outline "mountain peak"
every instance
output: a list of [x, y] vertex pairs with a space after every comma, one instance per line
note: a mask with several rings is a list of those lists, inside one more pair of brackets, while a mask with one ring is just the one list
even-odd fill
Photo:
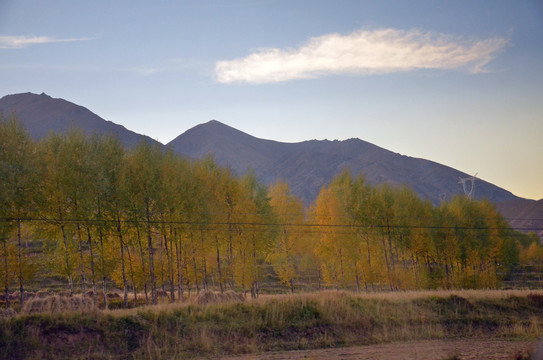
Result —
[[237, 132], [242, 133], [242, 131], [235, 129], [235, 128], [214, 119], [212, 119], [205, 123], [204, 123], [197, 125], [191, 129], [189, 129], [189, 131], [193, 129], [200, 128], [204, 128], [209, 129], [234, 131]]
[[53, 98], [49, 95], [43, 92], [40, 94], [38, 94], [30, 92], [24, 92], [26, 93], [22, 93], [10, 94], [3, 97], [0, 100], [10, 99], [27, 100], [32, 99], [47, 98], [51, 99]]
[[211, 120], [207, 122], [197, 125], [180, 135], [169, 143], [166, 145], [173, 148], [178, 153], [177, 144], [181, 142], [190, 142], [196, 144], [220, 143], [226, 141], [245, 142], [255, 138], [250, 135], [243, 132], [216, 120]]

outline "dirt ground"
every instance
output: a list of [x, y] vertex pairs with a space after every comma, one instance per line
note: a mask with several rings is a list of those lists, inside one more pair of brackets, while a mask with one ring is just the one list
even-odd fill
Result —
[[[458, 340], [432, 340], [403, 342], [374, 345], [358, 346], [330, 349], [304, 350], [298, 351], [273, 352], [256, 355], [248, 355], [233, 357], [224, 357], [223, 360], [284, 360], [288, 359], [301, 360], [330, 360], [335, 359], [344, 360], [427, 360], [460, 359], [464, 360], [497, 359], [515, 360], [517, 354], [527, 354], [529, 350], [535, 350], [538, 342], [522, 341], [486, 340], [470, 339], [460, 339]], [[543, 360], [542, 358], [536, 358], [536, 360]]]

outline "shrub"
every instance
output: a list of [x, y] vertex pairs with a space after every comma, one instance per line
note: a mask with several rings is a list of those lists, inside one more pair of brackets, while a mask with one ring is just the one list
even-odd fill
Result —
[[91, 299], [84, 296], [80, 296], [66, 297], [57, 295], [47, 296], [48, 297], [39, 298], [37, 297], [32, 299], [25, 303], [21, 311], [22, 314], [43, 313], [57, 313], [69, 311], [73, 311], [90, 312], [99, 310], [94, 305]]

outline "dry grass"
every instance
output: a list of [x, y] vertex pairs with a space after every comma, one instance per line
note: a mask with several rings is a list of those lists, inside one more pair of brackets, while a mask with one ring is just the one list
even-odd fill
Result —
[[514, 296], [519, 297], [524, 297], [530, 294], [534, 294], [543, 296], [543, 290], [429, 290], [407, 291], [383, 292], [354, 292], [339, 290], [328, 290], [302, 294], [267, 295], [263, 295], [252, 301], [265, 302], [271, 299], [287, 299], [297, 297], [311, 299], [332, 299], [343, 296], [348, 296], [357, 298], [370, 300], [405, 301], [410, 301], [432, 297], [441, 298], [445, 298], [454, 295], [470, 300], [491, 299], [501, 299]]
[[39, 298], [37, 297], [30, 300], [25, 303], [21, 311], [22, 314], [47, 313], [51, 314], [69, 312], [93, 312], [98, 310], [94, 305], [91, 299], [81, 295], [77, 296], [68, 297], [56, 295], [51, 295]]
[[11, 308], [3, 309], [5, 308], [0, 308], [0, 320], [5, 319], [7, 319], [13, 317], [17, 315], [17, 312]]
[[[522, 298], [534, 295], [543, 297], [543, 290], [431, 290], [388, 292], [359, 292], [327, 290], [315, 292], [296, 294], [284, 294], [262, 295], [258, 298], [245, 298], [240, 294], [230, 291], [224, 293], [235, 293], [234, 300], [215, 301], [199, 300], [204, 297], [214, 297], [206, 294], [206, 290], [197, 295], [186, 299], [182, 302], [166, 303], [159, 303], [158, 305], [127, 309], [117, 309], [107, 311], [114, 316], [121, 316], [138, 313], [142, 311], [169, 312], [196, 305], [201, 306], [212, 306], [225, 303], [242, 301], [248, 305], [257, 304], [263, 307], [269, 307], [272, 314], [276, 306], [285, 303], [299, 302], [303, 305], [315, 301], [329, 316], [341, 316], [336, 302], [347, 299], [356, 299], [372, 301], [375, 305], [375, 310], [379, 310], [381, 301], [389, 303], [410, 303], [414, 301], [434, 298], [443, 299], [453, 296], [461, 297], [469, 301], [488, 300], [501, 300], [512, 297], [518, 297]], [[236, 300], [235, 297], [242, 297], [244, 300]], [[345, 314], [346, 319], [349, 319], [350, 314]], [[217, 296], [221, 293], [212, 292]], [[422, 318], [425, 314], [419, 314]], [[418, 307], [416, 311], [420, 311]]]
[[199, 305], [203, 305], [215, 303], [229, 303], [244, 302], [246, 297], [233, 291], [229, 290], [223, 293], [211, 291], [212, 290], [204, 290], [196, 297], [195, 302]]
[[[428, 339], [469, 338], [535, 339], [543, 334], [543, 291], [434, 291], [361, 294], [341, 291], [327, 291], [306, 294], [262, 296], [258, 299], [241, 302], [239, 295], [232, 301], [234, 294], [201, 293], [181, 303], [167, 304], [120, 310], [111, 310], [90, 314], [75, 312], [68, 316], [58, 316], [46, 306], [41, 308], [48, 313], [35, 317], [19, 316], [1, 323], [7, 327], [3, 338], [14, 349], [28, 348], [31, 356], [41, 351], [47, 354], [56, 354], [52, 348], [43, 348], [43, 343], [62, 336], [79, 341], [92, 350], [95, 358], [129, 357], [134, 359], [153, 358], [157, 359], [202, 356], [220, 357], [225, 354], [251, 353], [274, 350], [305, 349]], [[2, 335], [0, 331], [0, 358], [2, 351]], [[64, 346], [55, 340], [54, 346]], [[66, 354], [73, 355], [71, 348]]]

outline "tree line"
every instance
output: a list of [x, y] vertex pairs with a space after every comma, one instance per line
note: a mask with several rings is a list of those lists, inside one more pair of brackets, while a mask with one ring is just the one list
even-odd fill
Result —
[[64, 280], [71, 293], [91, 290], [95, 300], [100, 291], [107, 305], [107, 286], [112, 282], [123, 291], [123, 303], [128, 307], [128, 293], [143, 293], [147, 303], [156, 304], [159, 292], [167, 291], [171, 301], [184, 298], [186, 292], [211, 288], [219, 290], [234, 289], [257, 296], [264, 276], [272, 271], [291, 292], [304, 274], [313, 274], [320, 286], [362, 290], [389, 288], [393, 290], [425, 288], [497, 287], [502, 274], [519, 262], [519, 253], [537, 241], [513, 231], [489, 202], [457, 197], [436, 207], [418, 197], [411, 189], [368, 185], [361, 176], [354, 177], [346, 170], [321, 190], [316, 202], [307, 208], [290, 191], [288, 184], [280, 181], [268, 187], [261, 184], [252, 172], [239, 177], [227, 168], [218, 166], [212, 158], [190, 159], [176, 155], [171, 151], [144, 141], [127, 150], [116, 137], [97, 135], [88, 136], [76, 128], [65, 134], [53, 134], [35, 142], [14, 116], [0, 118], [0, 277], [8, 307], [10, 291], [16, 287], [24, 303], [24, 289], [39, 275], [47, 274]]

